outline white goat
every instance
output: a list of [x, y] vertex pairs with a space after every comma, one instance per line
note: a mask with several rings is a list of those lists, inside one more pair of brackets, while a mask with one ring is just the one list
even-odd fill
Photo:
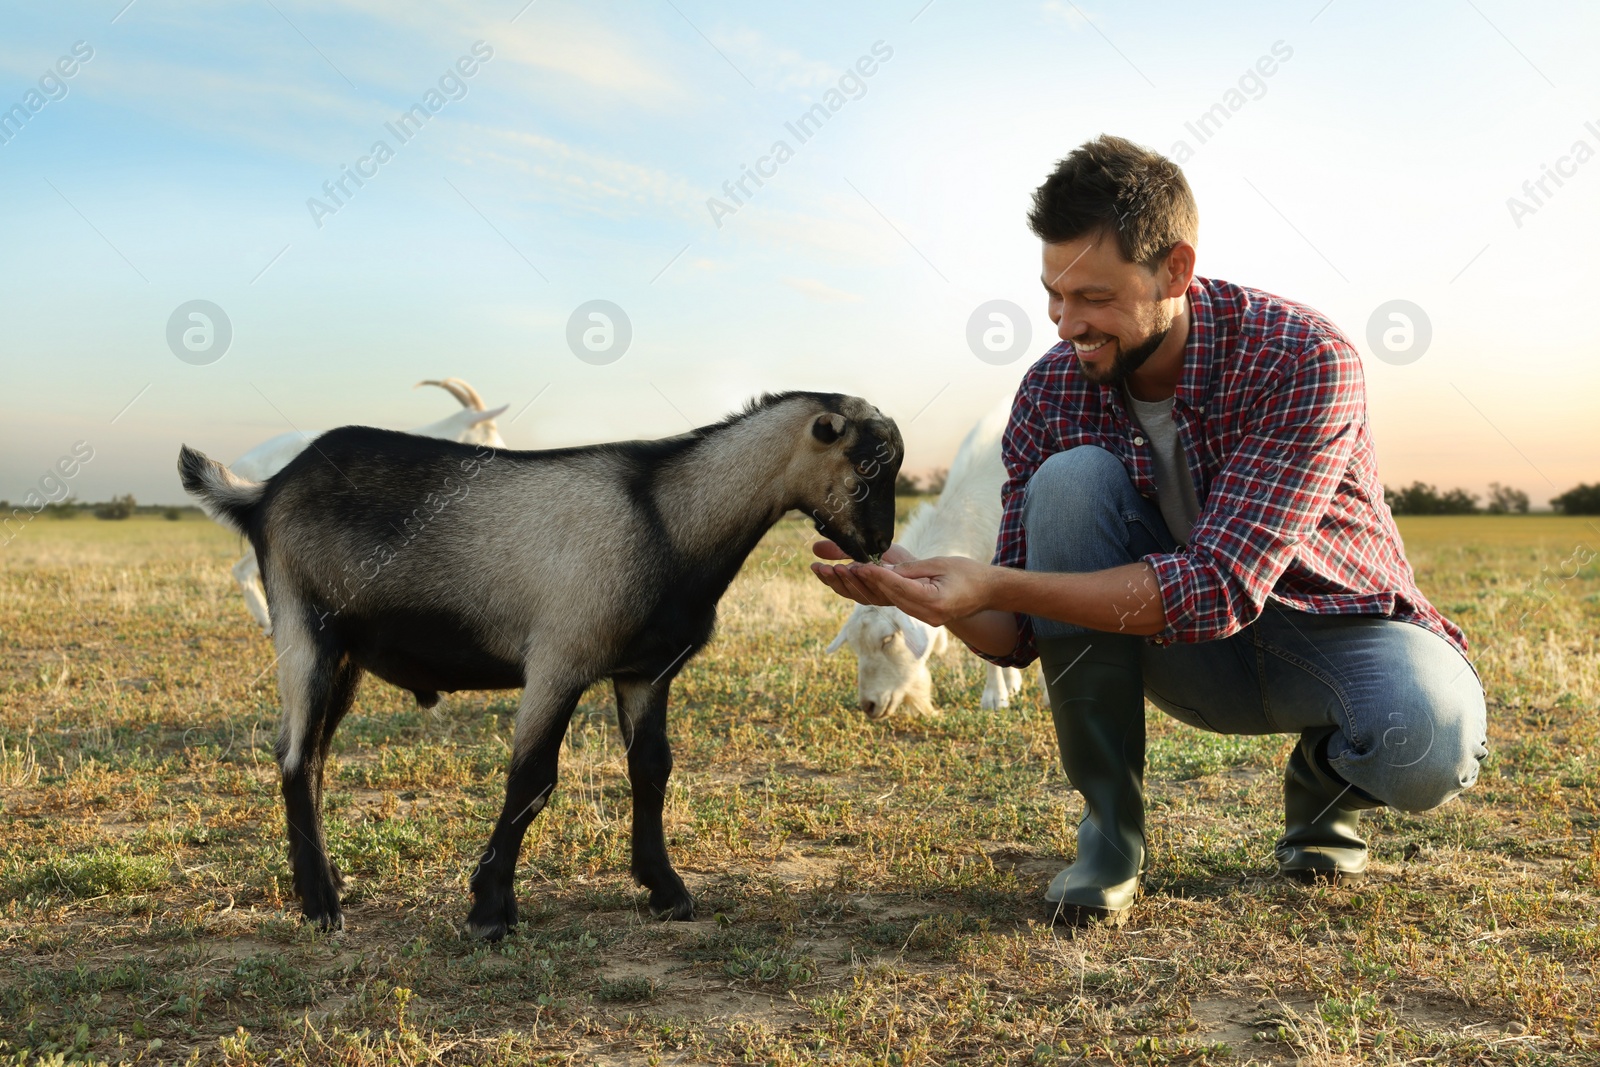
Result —
[[[492, 447], [506, 447], [494, 421], [509, 405], [486, 411], [482, 397], [465, 381], [453, 377], [441, 380], [423, 380], [412, 388], [428, 385], [443, 388], [461, 403], [462, 410], [435, 422], [408, 432], [416, 435]], [[244, 480], [262, 483], [287, 466], [290, 461], [308, 446], [315, 436], [296, 432], [287, 432], [276, 436], [251, 449], [228, 468]], [[269, 637], [273, 634], [272, 623], [255, 551], [250, 547], [231, 570], [240, 587], [248, 610]]]
[[[1010, 411], [1009, 398], [972, 427], [954, 458], [942, 493], [935, 502], [922, 504], [910, 517], [897, 542], [917, 557], [962, 556], [987, 562], [993, 555], [1001, 517], [1000, 490], [1006, 474], [1001, 457], [1001, 440]], [[903, 704], [924, 714], [933, 710], [928, 662], [933, 654], [946, 652], [950, 639], [945, 628], [931, 626], [894, 607], [858, 605], [827, 649], [830, 654], [848, 643], [858, 657], [858, 699], [869, 720], [887, 716]], [[1023, 684], [1020, 670], [989, 665], [981, 702], [982, 709], [1005, 708]]]

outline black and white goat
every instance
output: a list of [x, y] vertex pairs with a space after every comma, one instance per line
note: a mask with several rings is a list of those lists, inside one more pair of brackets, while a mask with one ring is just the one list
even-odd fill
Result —
[[672, 438], [540, 451], [502, 451], [356, 426], [329, 431], [266, 483], [248, 482], [186, 445], [178, 457], [183, 486], [214, 518], [246, 534], [260, 559], [273, 620], [283, 714], [277, 747], [294, 884], [308, 922], [341, 927], [340, 874], [327, 857], [321, 822], [322, 771], [332, 737], [366, 671], [432, 702], [441, 690], [521, 688], [504, 809], [471, 880], [470, 931], [494, 940], [517, 921], [513, 877], [524, 834], [555, 788], [559, 747], [575, 705], [587, 686], [609, 677], [614, 685], [634, 802], [632, 873], [650, 892], [650, 908], [661, 918], [692, 919], [694, 901], [668, 859], [661, 818], [672, 761], [666, 731], [668, 690], [675, 675], [712, 635], [718, 601], [761, 536], [791, 508], [808, 513], [819, 530], [860, 561], [889, 548], [894, 524], [894, 484], [904, 449], [895, 423], [859, 397], [792, 391], [763, 397], [721, 422]]

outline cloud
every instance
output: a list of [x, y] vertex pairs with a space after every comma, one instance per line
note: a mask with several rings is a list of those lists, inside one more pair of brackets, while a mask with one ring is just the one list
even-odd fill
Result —
[[1079, 5], [1061, 0], [1046, 0], [1040, 7], [1047, 21], [1062, 23], [1075, 30], [1086, 28], [1093, 20]]
[[740, 69], [758, 83], [780, 91], [795, 91], [803, 94], [807, 91], [832, 86], [842, 72], [837, 66], [818, 60], [809, 59], [793, 49], [771, 43], [758, 31], [751, 29], [713, 31], [709, 36], [715, 46], [730, 56]]
[[643, 51], [598, 23], [575, 26], [552, 22], [525, 25], [518, 23], [519, 32], [505, 38], [500, 54], [511, 61], [565, 75], [602, 90], [629, 98], [633, 103], [659, 109], [687, 98], [687, 91], [664, 72], [656, 68]]
[[858, 266], [863, 264], [884, 265], [895, 262], [904, 247], [899, 238], [858, 200], [801, 189], [796, 195], [810, 204], [807, 210], [791, 210], [755, 203], [741, 210], [736, 218], [728, 220], [726, 229], [748, 234], [755, 240], [784, 251], [806, 248], [825, 262]]
[[80, 73], [73, 91], [155, 117], [163, 123], [181, 123], [212, 137], [227, 136], [240, 143], [257, 146], [279, 155], [307, 161], [326, 159], [330, 138], [352, 137], [351, 148], [364, 147], [380, 129], [390, 110], [351, 96], [342, 86], [321, 85], [296, 76], [295, 67], [285, 63], [276, 70], [228, 70], [133, 56]]
[[818, 280], [808, 278], [782, 277], [783, 283], [811, 298], [826, 303], [852, 303], [861, 302], [864, 298], [859, 294], [839, 290]]
[[480, 131], [499, 145], [499, 149], [469, 149], [465, 156], [474, 163], [497, 163], [539, 180], [527, 187], [527, 197], [581, 206], [614, 218], [666, 207], [684, 221], [704, 222], [704, 192], [680, 177], [660, 169], [590, 151], [544, 135], [523, 130], [490, 128]]
[[660, 48], [616, 31], [603, 20], [535, 3], [525, 9], [513, 24], [509, 15], [487, 16], [475, 0], [397, 3], [393, 0], [343, 0], [343, 5], [375, 21], [392, 24], [436, 40], [447, 30], [449, 39], [485, 39], [496, 49], [496, 61], [558, 74], [655, 110], [684, 101], [691, 94], [652, 59]]

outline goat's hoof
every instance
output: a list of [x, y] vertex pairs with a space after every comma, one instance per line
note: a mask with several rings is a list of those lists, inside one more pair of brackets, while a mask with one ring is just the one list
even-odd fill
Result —
[[344, 926], [342, 911], [336, 904], [331, 910], [322, 910], [314, 911], [308, 907], [304, 909], [304, 924], [317, 927], [320, 931], [332, 933], [343, 930]]
[[652, 915], [661, 921], [694, 921], [695, 902], [691, 894], [682, 885], [671, 891], [651, 891], [649, 905]]
[[301, 902], [304, 919], [308, 925], [314, 925], [325, 931], [336, 931], [344, 928], [338, 887], [342, 880], [336, 869], [330, 864], [328, 878], [317, 881], [308, 887], [302, 885], [298, 893]]
[[502, 939], [517, 923], [517, 912], [515, 898], [510, 892], [490, 892], [479, 893], [467, 919], [466, 930], [470, 936], [493, 942]]

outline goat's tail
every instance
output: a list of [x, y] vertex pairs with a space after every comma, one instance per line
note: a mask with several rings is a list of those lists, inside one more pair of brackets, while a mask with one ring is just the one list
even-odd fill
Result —
[[198, 500], [202, 508], [211, 518], [241, 534], [247, 534], [251, 517], [265, 489], [265, 483], [249, 481], [238, 476], [222, 464], [185, 445], [179, 450], [178, 469], [184, 490]]

